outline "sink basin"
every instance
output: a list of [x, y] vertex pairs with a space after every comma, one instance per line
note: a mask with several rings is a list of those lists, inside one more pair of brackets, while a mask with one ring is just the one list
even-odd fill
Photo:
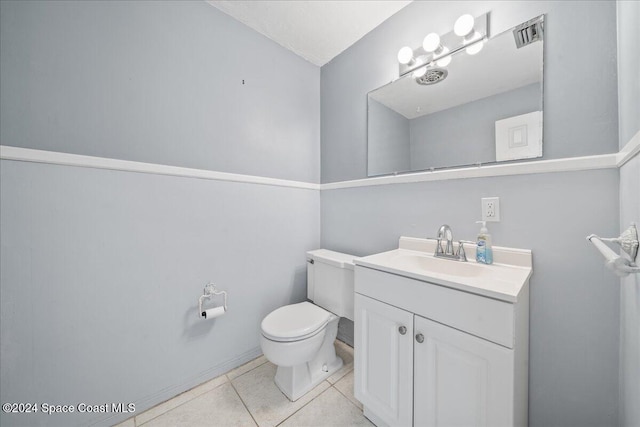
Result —
[[531, 251], [517, 249], [494, 247], [494, 258], [496, 262], [491, 265], [480, 264], [475, 261], [475, 248], [467, 248], [467, 262], [434, 257], [436, 240], [401, 237], [398, 249], [360, 258], [354, 260], [356, 265], [387, 272], [427, 282], [441, 285], [509, 302], [515, 302], [524, 284], [531, 274]]
[[478, 277], [486, 274], [487, 270], [485, 267], [474, 262], [464, 262], [439, 258], [425, 254], [417, 254], [404, 250], [396, 250], [391, 252], [388, 262], [396, 267], [407, 270], [407, 269], [422, 271], [426, 273], [432, 273], [452, 276], [471, 277]]

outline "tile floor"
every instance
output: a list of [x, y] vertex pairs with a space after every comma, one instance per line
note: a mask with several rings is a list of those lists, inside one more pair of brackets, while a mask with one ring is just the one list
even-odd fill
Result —
[[317, 386], [310, 392], [295, 402], [291, 402], [279, 391], [273, 380], [277, 368], [262, 356], [219, 377], [198, 386], [117, 425], [116, 427], [215, 426], [285, 426], [289, 427], [314, 426], [373, 426], [362, 414], [362, 406], [355, 398], [353, 392], [353, 349], [340, 341], [336, 341], [336, 352], [344, 360], [344, 367]]

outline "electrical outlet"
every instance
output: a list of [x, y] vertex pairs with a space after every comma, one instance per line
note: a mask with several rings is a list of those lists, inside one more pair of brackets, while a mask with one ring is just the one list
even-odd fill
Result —
[[499, 222], [500, 220], [499, 197], [492, 197], [490, 198], [482, 198], [482, 220], [489, 222]]

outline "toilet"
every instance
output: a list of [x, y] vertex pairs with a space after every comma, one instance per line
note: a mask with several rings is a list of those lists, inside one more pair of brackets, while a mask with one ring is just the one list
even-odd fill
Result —
[[264, 318], [261, 324], [261, 346], [263, 353], [268, 360], [277, 366], [275, 382], [278, 387], [291, 401], [295, 401], [343, 366], [343, 360], [336, 355], [334, 346], [340, 317], [354, 319], [354, 256], [323, 249], [307, 252], [307, 296], [310, 301], [283, 306], [273, 311]]

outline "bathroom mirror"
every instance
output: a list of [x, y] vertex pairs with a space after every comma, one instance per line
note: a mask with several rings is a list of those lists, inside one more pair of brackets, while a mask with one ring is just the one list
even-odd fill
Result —
[[472, 165], [482, 165], [505, 161], [542, 157], [543, 55], [543, 38], [518, 47], [516, 41], [530, 23], [535, 22], [542, 28], [544, 16], [540, 16], [488, 39], [480, 52], [470, 55], [463, 49], [451, 56], [451, 61], [445, 68], [433, 63], [428, 65], [426, 74], [419, 79], [410, 73], [368, 94], [368, 175], [373, 176]]

